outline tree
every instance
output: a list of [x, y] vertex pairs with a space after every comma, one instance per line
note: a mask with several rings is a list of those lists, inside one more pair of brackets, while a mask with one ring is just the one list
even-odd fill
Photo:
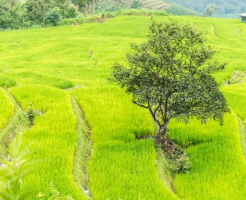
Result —
[[169, 123], [172, 118], [188, 123], [191, 118], [195, 117], [204, 124], [210, 117], [223, 125], [223, 115], [229, 111], [226, 101], [219, 89], [218, 85], [211, 74], [225, 68], [225, 64], [221, 64], [216, 61], [211, 61], [215, 53], [210, 46], [204, 44], [205, 40], [202, 32], [195, 31], [193, 27], [188, 24], [184, 25], [179, 25], [174, 21], [159, 24], [153, 21], [151, 26], [147, 42], [140, 44], [131, 44], [131, 52], [126, 54], [127, 67], [121, 64], [117, 63], [112, 67], [112, 74], [109, 80], [118, 84], [125, 89], [126, 93], [132, 94], [132, 99], [133, 103], [144, 108], [148, 109], [154, 121], [158, 124], [159, 130], [155, 137], [156, 141], [166, 144], [168, 140], [167, 135], [168, 130], [167, 128]]
[[10, 5], [8, 1], [6, 0], [0, 0], [0, 28], [4, 29], [8, 27], [10, 19], [10, 14], [9, 9], [10, 11]]
[[78, 12], [77, 12], [76, 8], [72, 7], [69, 7], [67, 11], [66, 16], [68, 18], [76, 18], [78, 16]]
[[24, 17], [26, 10], [24, 4], [21, 3], [17, 0], [0, 0], [0, 28], [5, 29], [7, 28], [16, 29], [23, 25], [24, 21]]
[[56, 26], [57, 25], [57, 21], [58, 23], [62, 18], [61, 14], [60, 16], [60, 11], [59, 7], [55, 7], [47, 13], [45, 17], [45, 20], [49, 23], [51, 23]]
[[71, 0], [72, 2], [73, 3], [78, 6], [80, 11], [90, 2], [92, 1], [87, 0], [83, 1], [85, 0]]
[[204, 16], [206, 16], [211, 17], [212, 15], [213, 14], [214, 14], [216, 6], [212, 4], [211, 4], [207, 6], [204, 12]]
[[45, 25], [46, 23], [45, 18], [46, 14], [51, 8], [51, 0], [26, 0], [27, 14], [27, 18], [35, 23], [40, 22], [44, 23], [42, 24]]
[[89, 10], [87, 11], [91, 12], [91, 9], [94, 14], [95, 4], [95, 0], [71, 0], [72, 2], [73, 3], [79, 7], [79, 11], [84, 11]]
[[25, 4], [27, 8], [27, 16], [28, 20], [29, 20], [36, 24], [41, 23], [44, 25], [46, 24], [46, 15], [51, 12], [51, 10], [57, 7], [60, 9], [59, 14], [63, 17], [65, 18], [66, 17], [69, 5], [67, 1], [68, 0], [58, 0], [60, 1], [54, 0], [26, 0], [26, 2]]
[[56, 7], [58, 7], [60, 10], [60, 12], [59, 12], [62, 17], [65, 18], [66, 18], [67, 13], [69, 8], [69, 4], [67, 0], [62, 0], [56, 1], [58, 0], [52, 0], [50, 4], [52, 5], [50, 6], [52, 9]]
[[9, 2], [11, 3], [10, 10], [10, 17], [11, 15], [10, 28], [13, 29], [17, 29], [21, 27], [24, 23], [24, 18], [26, 10], [25, 5], [20, 2], [17, 0], [13, 0]]
[[142, 3], [138, 0], [133, 0], [131, 6], [131, 8], [137, 9], [137, 8], [141, 7]]

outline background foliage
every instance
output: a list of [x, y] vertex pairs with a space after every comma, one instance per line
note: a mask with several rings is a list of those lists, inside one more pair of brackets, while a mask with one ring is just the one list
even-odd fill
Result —
[[221, 16], [236, 17], [238, 18], [240, 13], [242, 13], [246, 12], [246, 2], [242, 0], [184, 0], [171, 0], [171, 1], [183, 6], [201, 13], [203, 13], [206, 8], [209, 4], [214, 4], [216, 7], [216, 12], [217, 16]]

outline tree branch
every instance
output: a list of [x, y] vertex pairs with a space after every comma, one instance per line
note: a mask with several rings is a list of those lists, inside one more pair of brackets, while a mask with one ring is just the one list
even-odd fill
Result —
[[141, 107], [149, 109], [148, 108], [150, 107], [142, 105], [133, 100], [132, 101], [133, 103]]
[[153, 112], [151, 108], [149, 108], [149, 112], [150, 111], [152, 117], [157, 124], [158, 124], [159, 128], [163, 127], [162, 126], [159, 120], [156, 119], [156, 116]]

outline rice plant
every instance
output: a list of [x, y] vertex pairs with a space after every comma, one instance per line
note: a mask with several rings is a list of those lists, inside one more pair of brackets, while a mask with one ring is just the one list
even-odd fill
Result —
[[86, 198], [74, 182], [74, 179], [72, 174], [73, 162], [73, 156], [75, 148], [76, 136], [75, 127], [76, 123], [71, 104], [69, 95], [63, 91], [45, 86], [25, 86], [17, 88], [11, 88], [10, 92], [25, 111], [31, 101], [34, 109], [38, 109], [42, 114], [35, 117], [33, 123], [32, 129], [28, 130], [23, 133], [23, 144], [24, 146], [31, 143], [30, 148], [32, 152], [27, 158], [30, 160], [39, 160], [39, 162], [32, 171], [31, 173], [27, 174], [23, 183], [23, 191], [25, 192], [34, 188], [45, 194], [49, 191], [49, 183], [53, 182], [58, 191], [62, 191], [64, 195], [71, 195], [76, 199], [84, 199]]
[[6, 94], [3, 89], [0, 88], [0, 114], [1, 112], [0, 119], [0, 130], [3, 129], [4, 125], [5, 127], [6, 125], [12, 116], [14, 112], [14, 105], [11, 101]]

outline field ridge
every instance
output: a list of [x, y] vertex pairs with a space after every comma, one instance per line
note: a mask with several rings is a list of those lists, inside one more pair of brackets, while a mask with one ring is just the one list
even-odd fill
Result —
[[14, 112], [12, 116], [6, 125], [0, 132], [0, 148], [1, 146], [0, 153], [0, 158], [2, 158], [2, 159], [8, 155], [8, 149], [10, 144], [13, 140], [15, 138], [16, 134], [20, 134], [24, 132], [29, 126], [29, 122], [23, 111], [16, 101], [15, 100], [7, 90], [4, 90], [6, 94], [11, 101], [14, 105]]
[[81, 188], [89, 197], [88, 175], [88, 163], [90, 156], [92, 148], [90, 144], [90, 130], [85, 121], [82, 110], [80, 108], [73, 97], [71, 95], [70, 97], [72, 106], [74, 114], [76, 118], [76, 127], [77, 137], [76, 146], [74, 154], [74, 158], [73, 171], [74, 179], [80, 189]]
[[239, 130], [241, 145], [242, 153], [246, 161], [246, 128], [244, 123], [242, 119], [240, 119], [237, 115], [239, 126]]

